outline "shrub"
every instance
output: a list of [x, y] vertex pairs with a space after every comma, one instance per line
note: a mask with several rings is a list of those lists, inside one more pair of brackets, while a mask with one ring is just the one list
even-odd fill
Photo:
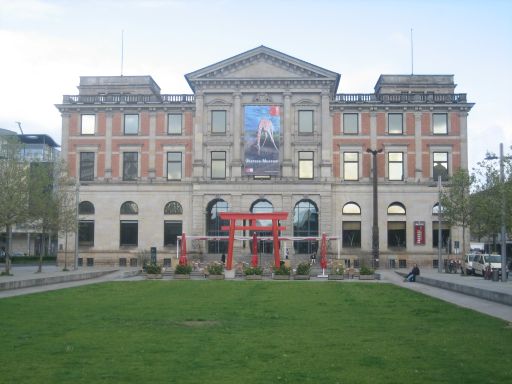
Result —
[[244, 276], [245, 275], [262, 275], [263, 273], [263, 269], [260, 267], [247, 267], [243, 269]]
[[298, 263], [296, 271], [297, 275], [309, 275], [310, 273], [311, 266], [309, 263], [305, 262]]
[[282, 264], [280, 267], [275, 267], [274, 265], [273, 270], [275, 275], [290, 275], [290, 267], [285, 266], [287, 265]]
[[183, 275], [190, 274], [192, 270], [192, 268], [190, 265], [186, 264], [187, 265], [178, 264], [175, 269], [175, 274], [181, 274]]
[[222, 275], [224, 270], [224, 265], [221, 263], [220, 263], [214, 262], [216, 263], [209, 264], [207, 267], [208, 273], [211, 275]]
[[360, 275], [370, 275], [374, 274], [374, 270], [364, 265], [360, 268]]
[[145, 270], [147, 274], [160, 274], [162, 270], [162, 268], [161, 266], [157, 264], [152, 263], [146, 265]]
[[333, 265], [332, 270], [332, 274], [337, 275], [343, 275], [344, 273], [344, 269], [343, 265]]

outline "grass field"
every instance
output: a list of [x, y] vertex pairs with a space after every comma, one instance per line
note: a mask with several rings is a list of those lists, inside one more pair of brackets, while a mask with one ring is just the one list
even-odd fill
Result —
[[200, 281], [141, 281], [137, 282], [114, 282], [0, 300], [0, 383], [365, 383], [512, 383], [512, 326], [503, 321], [461, 308], [389, 284], [288, 282]]

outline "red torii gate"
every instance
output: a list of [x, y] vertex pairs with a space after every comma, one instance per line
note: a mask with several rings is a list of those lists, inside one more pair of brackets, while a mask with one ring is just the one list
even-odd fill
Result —
[[[229, 226], [222, 226], [220, 229], [224, 231], [229, 230], [228, 242], [228, 252], [226, 264], [226, 270], [232, 270], [233, 252], [233, 247], [235, 230], [272, 231], [273, 235], [274, 254], [275, 264], [276, 268], [280, 266], [279, 230], [284, 230], [287, 228], [278, 225], [278, 220], [286, 220], [288, 216], [287, 212], [250, 213], [249, 213], [220, 212], [219, 215], [222, 220], [229, 220], [230, 222]], [[258, 226], [256, 223], [257, 220], [272, 220], [272, 226]], [[249, 220], [250, 225], [236, 225], [236, 220]]]

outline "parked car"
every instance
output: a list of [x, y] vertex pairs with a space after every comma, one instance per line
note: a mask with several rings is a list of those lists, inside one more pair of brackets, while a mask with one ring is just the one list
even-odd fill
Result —
[[474, 273], [484, 276], [485, 269], [490, 265], [491, 270], [496, 270], [501, 271], [501, 262], [502, 258], [501, 255], [480, 254], [473, 263]]
[[474, 262], [478, 259], [479, 254], [475, 253], [469, 253], [465, 255], [463, 260], [465, 272], [467, 275], [471, 275], [475, 274], [474, 265], [473, 266]]

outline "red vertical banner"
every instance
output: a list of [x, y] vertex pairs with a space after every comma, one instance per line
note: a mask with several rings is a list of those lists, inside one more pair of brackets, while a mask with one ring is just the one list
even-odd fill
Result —
[[414, 224], [414, 244], [417, 245], [425, 245], [425, 222], [423, 221], [415, 221]]

